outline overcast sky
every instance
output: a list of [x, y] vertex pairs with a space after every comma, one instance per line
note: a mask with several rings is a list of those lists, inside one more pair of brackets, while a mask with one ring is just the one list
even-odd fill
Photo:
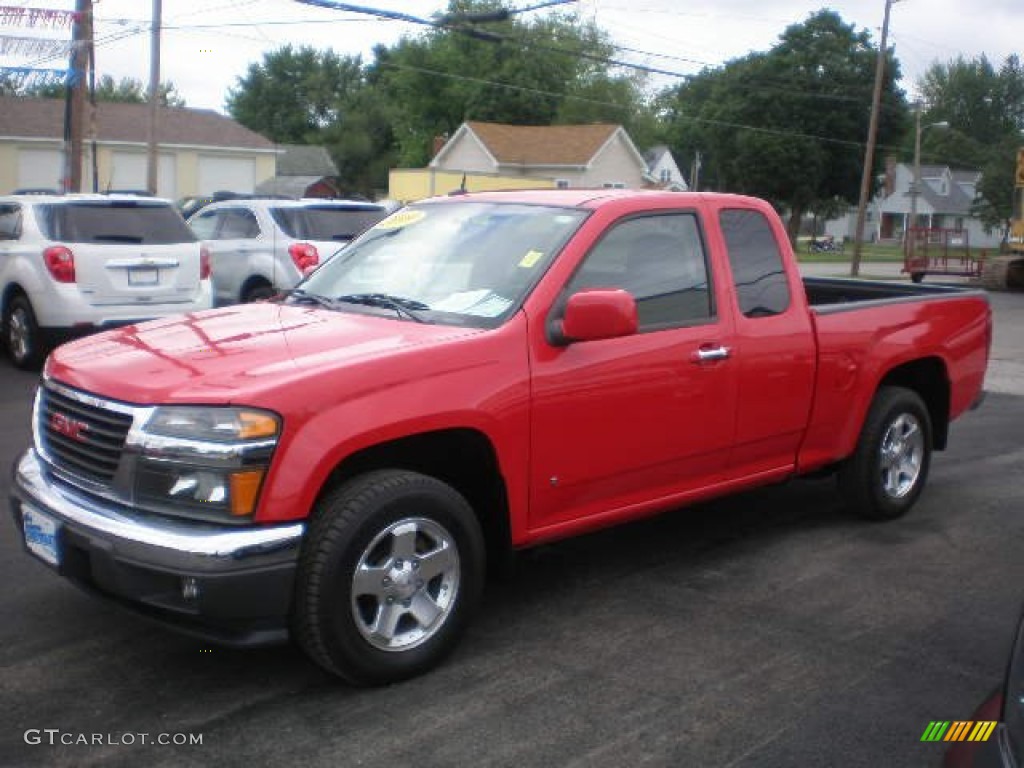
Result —
[[[252, 62], [261, 62], [263, 54], [288, 43], [330, 48], [340, 53], [362, 54], [369, 61], [374, 44], [389, 44], [425, 28], [415, 25], [306, 6], [292, 0], [163, 0], [162, 80], [172, 80], [189, 106], [224, 110], [225, 95]], [[688, 0], [580, 0], [569, 5], [610, 33], [616, 44], [643, 52], [619, 51], [619, 58], [684, 74], [696, 73], [705, 65], [717, 65], [748, 52], [769, 49], [788, 25], [800, 22], [824, 6], [837, 10], [846, 22], [868, 30], [878, 42], [885, 0]], [[902, 88], [913, 97], [915, 81], [932, 62], [985, 53], [997, 66], [1010, 54], [1020, 50], [1024, 19], [1024, 0], [899, 0], [892, 7], [890, 39], [903, 70]], [[130, 76], [148, 82], [148, 26], [152, 3], [148, 0], [95, 0], [98, 75]], [[351, 0], [351, 4], [393, 10], [425, 18], [447, 6], [443, 0]], [[75, 0], [2, 0], [2, 4], [30, 7], [73, 9]], [[62, 64], [9, 56], [0, 58], [0, 65], [54, 67]], [[0, 35], [48, 35], [56, 33], [0, 26]], [[529, 6], [538, 0], [516, 0], [513, 5]], [[658, 78], [656, 85], [670, 84], [673, 78]]]

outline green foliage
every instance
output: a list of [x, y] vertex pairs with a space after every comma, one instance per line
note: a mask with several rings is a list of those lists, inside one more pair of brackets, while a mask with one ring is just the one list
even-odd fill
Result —
[[339, 56], [332, 51], [320, 51], [308, 46], [297, 48], [287, 45], [266, 55], [262, 64], [251, 64], [246, 74], [227, 95], [227, 110], [236, 121], [274, 141], [282, 143], [315, 143], [321, 130], [338, 121], [344, 100], [363, 85], [363, 71], [360, 57]]
[[1018, 56], [1010, 55], [997, 70], [985, 55], [973, 59], [957, 58], [946, 63], [934, 63], [917, 84], [927, 108], [922, 115], [922, 123], [949, 122], [949, 130], [927, 131], [922, 142], [922, 156], [932, 162], [939, 161], [953, 165], [980, 169], [983, 175], [972, 211], [989, 229], [1000, 231], [1005, 242], [1011, 217], [1016, 151], [1024, 142], [1020, 135], [1024, 127], [1024, 69]]
[[[95, 94], [97, 102], [136, 103], [140, 104], [149, 102], [148, 88], [139, 80], [127, 77], [116, 80], [111, 75], [102, 75], [96, 83]], [[46, 98], [66, 98], [66, 87], [59, 84], [45, 84], [17, 89], [12, 87], [5, 90], [0, 86], [0, 93], [27, 97]], [[164, 106], [185, 107], [185, 102], [172, 82], [161, 82], [159, 89], [159, 103]]]
[[[697, 150], [702, 152], [704, 165], [702, 186], [762, 196], [789, 212], [791, 236], [804, 212], [835, 205], [836, 199], [854, 202], [858, 196], [877, 54], [866, 31], [858, 31], [831, 11], [819, 11], [800, 24], [789, 26], [773, 49], [734, 60], [720, 69], [706, 70], [681, 85], [662, 94], [658, 101], [666, 122], [670, 145], [681, 163], [688, 164]], [[900, 72], [896, 60], [888, 55], [878, 135], [879, 144], [890, 142], [903, 131], [906, 112], [905, 100], [895, 84]]]

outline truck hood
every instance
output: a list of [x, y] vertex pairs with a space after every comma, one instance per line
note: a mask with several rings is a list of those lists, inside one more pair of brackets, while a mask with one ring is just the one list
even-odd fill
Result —
[[391, 318], [303, 306], [257, 303], [199, 312], [113, 330], [66, 344], [54, 351], [47, 362], [46, 374], [71, 386], [136, 404], [253, 401], [254, 396], [308, 376], [312, 370], [322, 372], [397, 356], [483, 332], [478, 329], [419, 323]]

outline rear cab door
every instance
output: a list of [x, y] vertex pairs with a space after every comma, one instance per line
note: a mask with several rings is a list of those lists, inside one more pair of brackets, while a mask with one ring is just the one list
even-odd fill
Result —
[[797, 451], [805, 435], [813, 404], [817, 351], [814, 331], [797, 265], [779, 217], [768, 204], [754, 199], [723, 196], [709, 198], [709, 236], [725, 257], [732, 313], [735, 317], [734, 352], [733, 359], [738, 386], [735, 410], [735, 443], [730, 461], [730, 473], [735, 479], [762, 478], [766, 474], [787, 474], [795, 468]]
[[[572, 272], [547, 284], [549, 315], [530, 319], [532, 379], [530, 527], [535, 538], [564, 535], [597, 521], [625, 520], [645, 508], [654, 508], [720, 482], [725, 477], [733, 438], [736, 368], [731, 357], [734, 328], [699, 211], [691, 205], [629, 211], [630, 204], [600, 208], [573, 239], [556, 266]], [[547, 327], [557, 319], [570, 294], [598, 288], [624, 289], [634, 296], [638, 307], [639, 333], [623, 337], [558, 345], [552, 342]]]
[[172, 303], [189, 301], [200, 288], [200, 245], [175, 209], [167, 202], [141, 199], [97, 199], [65, 201], [39, 206], [40, 226], [51, 247], [65, 247], [73, 253], [76, 285], [86, 300], [93, 305], [117, 305], [143, 303]]
[[205, 208], [192, 217], [189, 224], [207, 248], [211, 256], [215, 292], [218, 303], [234, 303], [240, 300], [243, 285], [248, 278], [258, 274], [272, 281], [272, 269], [262, 269], [259, 265], [263, 264], [269, 267], [273, 245], [272, 239], [265, 237], [259, 220], [255, 213], [245, 206], [225, 205], [215, 208]]

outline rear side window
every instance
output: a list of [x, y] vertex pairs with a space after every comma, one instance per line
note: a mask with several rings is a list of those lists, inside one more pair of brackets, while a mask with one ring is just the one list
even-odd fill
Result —
[[287, 236], [296, 239], [346, 242], [353, 239], [362, 232], [384, 218], [385, 210], [378, 206], [352, 207], [326, 206], [311, 206], [309, 207], [281, 207], [271, 208], [270, 212], [274, 220]]
[[257, 219], [254, 213], [246, 209], [220, 209], [216, 213], [220, 223], [215, 239], [253, 239], [259, 237], [260, 229]]
[[40, 206], [38, 218], [40, 227], [47, 239], [71, 243], [126, 243], [159, 245], [192, 242], [196, 239], [177, 211], [172, 206], [132, 201], [111, 202], [76, 202]]
[[0, 204], [0, 240], [16, 240], [20, 237], [21, 231], [21, 213], [20, 206], [9, 204]]
[[721, 228], [725, 238], [740, 310], [744, 316], [751, 318], [771, 316], [783, 313], [790, 305], [790, 294], [784, 265], [775, 235], [767, 218], [760, 211], [732, 209], [722, 211], [720, 215]]

